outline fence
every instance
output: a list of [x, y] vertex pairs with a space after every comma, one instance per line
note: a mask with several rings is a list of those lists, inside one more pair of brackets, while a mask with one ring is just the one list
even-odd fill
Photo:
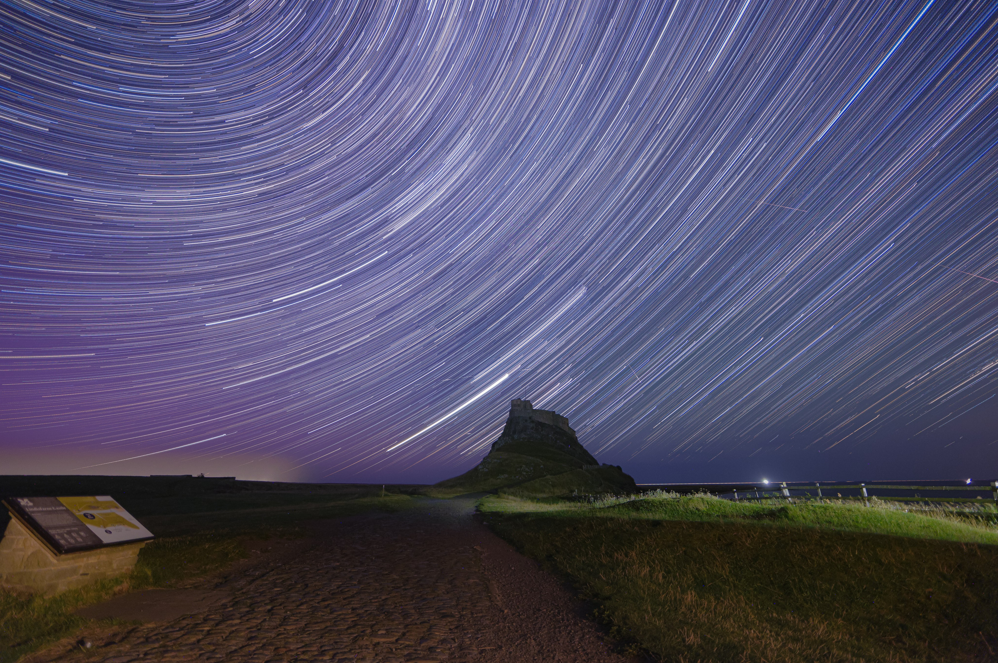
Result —
[[993, 503], [998, 503], [998, 481], [991, 481], [989, 485], [960, 484], [956, 485], [930, 484], [866, 483], [862, 482], [789, 484], [782, 481], [778, 487], [764, 484], [761, 490], [757, 487], [739, 492], [736, 486], [728, 493], [717, 493], [721, 497], [737, 500], [785, 499], [789, 501], [814, 499], [861, 500], [868, 506], [870, 498], [904, 502], [919, 502], [964, 504], [969, 503], [982, 503], [986, 497]]
[[791, 482], [748, 484], [670, 484], [640, 485], [641, 489], [655, 489], [683, 493], [706, 492], [722, 498], [740, 501], [784, 500], [788, 501], [822, 499], [862, 501], [868, 505], [871, 498], [891, 501], [966, 504], [998, 503], [998, 480], [987, 482], [890, 483], [840, 482]]

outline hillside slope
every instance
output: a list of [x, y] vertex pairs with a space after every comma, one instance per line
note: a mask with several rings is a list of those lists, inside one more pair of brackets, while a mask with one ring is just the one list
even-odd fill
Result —
[[513, 400], [508, 418], [502, 434], [493, 444], [489, 454], [473, 469], [463, 474], [436, 484], [431, 491], [435, 494], [445, 496], [476, 492], [494, 492], [527, 497], [568, 496], [573, 494], [616, 493], [636, 491], [634, 480], [618, 467], [600, 464], [579, 442], [567, 419], [551, 411], [533, 409], [529, 400]]

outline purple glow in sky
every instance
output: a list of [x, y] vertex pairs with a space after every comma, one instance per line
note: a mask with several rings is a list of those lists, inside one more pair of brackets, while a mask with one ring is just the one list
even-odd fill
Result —
[[315, 1], [10, 2], [0, 13], [0, 473], [204, 473], [277, 480], [434, 482], [476, 465], [501, 430], [512, 397], [567, 415], [587, 449], [645, 482], [888, 477], [958, 479], [998, 463], [998, 2], [585, 2], [529, 4], [496, 2], [342, 3]]

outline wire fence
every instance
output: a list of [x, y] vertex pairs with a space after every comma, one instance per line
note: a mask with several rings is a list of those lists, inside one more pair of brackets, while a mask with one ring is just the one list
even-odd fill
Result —
[[767, 484], [745, 488], [740, 493], [737, 486], [728, 491], [714, 493], [721, 497], [736, 500], [821, 500], [828, 499], [860, 501], [869, 506], [871, 498], [896, 502], [929, 503], [938, 506], [945, 504], [958, 508], [975, 504], [998, 503], [998, 480], [983, 484], [964, 483], [956, 484], [839, 482], [822, 484], [821, 482]]
[[908, 503], [914, 508], [920, 503], [933, 508], [972, 508], [976, 505], [992, 509], [998, 504], [998, 480], [991, 481], [911, 482], [773, 482], [734, 484], [641, 484], [638, 489], [683, 494], [706, 493], [730, 500], [763, 502], [825, 500], [861, 502], [869, 506], [872, 500]]

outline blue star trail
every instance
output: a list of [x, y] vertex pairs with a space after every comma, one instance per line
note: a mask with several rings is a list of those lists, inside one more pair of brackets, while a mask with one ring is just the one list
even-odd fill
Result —
[[130, 474], [211, 473], [280, 480], [433, 482], [470, 469], [499, 434], [512, 397], [567, 415], [588, 449], [645, 481], [886, 476], [951, 479], [998, 463], [998, 2], [576, 2], [570, 3], [249, 1], [9, 1], [0, 10], [0, 473], [112, 472]]

